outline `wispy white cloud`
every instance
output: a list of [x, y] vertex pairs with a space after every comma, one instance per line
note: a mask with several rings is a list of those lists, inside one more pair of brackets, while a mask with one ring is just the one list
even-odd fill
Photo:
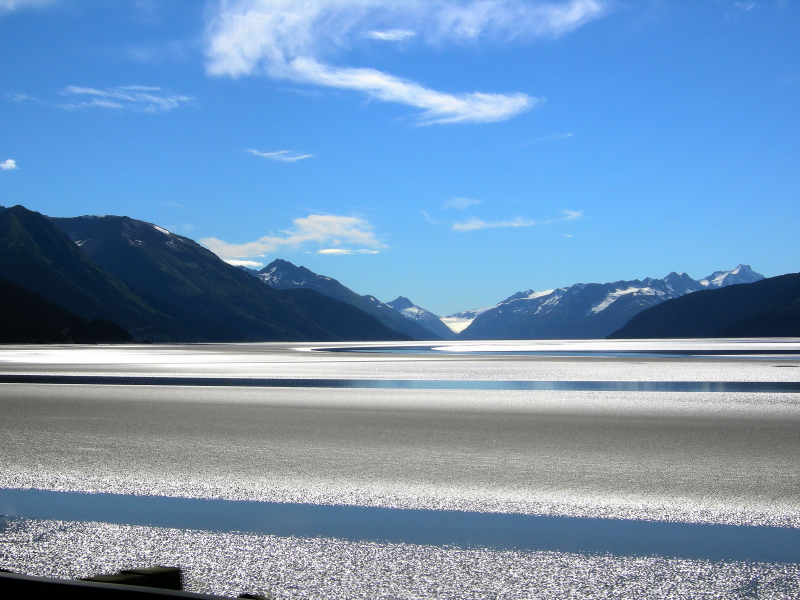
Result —
[[485, 221], [477, 217], [473, 217], [464, 221], [457, 221], [452, 224], [451, 229], [458, 232], [466, 232], [492, 228], [510, 228], [529, 227], [535, 225], [550, 225], [561, 222], [577, 220], [583, 218], [583, 211], [565, 210], [561, 211], [561, 217], [547, 220], [535, 220], [518, 217], [511, 220], [495, 221]]
[[250, 268], [255, 268], [262, 267], [265, 265], [260, 262], [249, 260], [245, 260], [229, 259], [224, 261], [225, 262], [233, 266], [242, 266]]
[[24, 93], [10, 93], [6, 95], [6, 99], [11, 101], [18, 102], [22, 102], [31, 101], [46, 104], [46, 102], [44, 101]]
[[377, 254], [380, 252], [376, 250], [366, 249], [360, 249], [356, 250], [336, 248], [326, 248], [317, 250], [317, 254], [332, 255], [344, 255], [367, 254]]
[[324, 56], [346, 49], [365, 39], [392, 41], [414, 38], [435, 45], [448, 42], [464, 43], [524, 41], [536, 38], [556, 38], [602, 15], [606, 9], [602, 0], [570, 0], [559, 2], [524, 0], [323, 0], [218, 0], [215, 10], [209, 12], [206, 53], [208, 74], [235, 77], [258, 74], [315, 85], [359, 91], [379, 100], [404, 104], [424, 110], [420, 121], [425, 124], [438, 123], [490, 122], [508, 119], [543, 102], [524, 93], [506, 94], [476, 92], [451, 94], [434, 90], [412, 81], [373, 69], [333, 66], [322, 60]]
[[754, 2], [746, 1], [742, 2], [734, 2], [734, 6], [739, 9], [743, 11], [747, 11], [751, 10], [757, 6]]
[[299, 154], [287, 150], [283, 150], [272, 152], [262, 152], [252, 149], [247, 150], [254, 155], [265, 158], [285, 162], [294, 162], [309, 158], [314, 156], [314, 154]]
[[414, 82], [396, 77], [377, 70], [365, 68], [336, 68], [318, 62], [312, 58], [295, 58], [290, 64], [294, 79], [335, 88], [360, 91], [380, 100], [408, 105], [424, 110], [419, 121], [424, 124], [470, 122], [493, 122], [505, 120], [541, 103], [542, 99], [532, 98], [524, 94], [489, 94], [476, 92], [464, 94], [447, 94], [424, 87]]
[[167, 112], [186, 104], [192, 103], [194, 99], [188, 96], [168, 92], [157, 87], [132, 85], [106, 89], [76, 86], [68, 86], [59, 93], [76, 101], [59, 104], [61, 108], [76, 109], [95, 108], [124, 109], [150, 113]]
[[440, 225], [441, 223], [442, 222], [430, 216], [428, 212], [423, 209], [420, 209], [420, 211], [426, 221], [427, 222], [433, 225]]
[[14, 159], [8, 159], [0, 163], [0, 170], [14, 170], [18, 169], [18, 168]]
[[0, 14], [23, 8], [37, 7], [46, 5], [54, 2], [56, 0], [0, 0]]
[[469, 207], [481, 204], [483, 201], [475, 199], [460, 197], [450, 197], [443, 205], [443, 209], [451, 209], [464, 210]]
[[194, 98], [184, 95], [172, 93], [157, 87], [132, 85], [106, 89], [100, 89], [82, 86], [68, 86], [60, 91], [58, 95], [69, 98], [68, 102], [55, 102], [31, 96], [25, 93], [12, 93], [5, 95], [8, 100], [16, 102], [31, 102], [73, 110], [80, 109], [102, 108], [152, 113], [167, 112], [177, 108], [194, 102]]
[[474, 217], [464, 221], [452, 223], [452, 231], [465, 232], [491, 228], [509, 228], [529, 227], [538, 223], [536, 221], [519, 217], [511, 220], [501, 221], [492, 221], [488, 222], [478, 218]]
[[417, 32], [407, 29], [392, 29], [388, 30], [376, 30], [368, 31], [365, 35], [369, 38], [384, 41], [402, 41], [415, 36]]
[[293, 228], [281, 232], [282, 235], [271, 235], [265, 236], [256, 241], [242, 244], [231, 244], [212, 237], [201, 239], [201, 243], [225, 260], [255, 257], [284, 248], [298, 248], [310, 244], [317, 244], [324, 250], [336, 250], [338, 254], [342, 251], [351, 251], [356, 248], [355, 253], [377, 252], [385, 246], [376, 236], [372, 225], [364, 219], [358, 217], [331, 215], [311, 214], [307, 217], [295, 219]]
[[606, 11], [603, 0], [569, 0], [560, 2], [527, 0], [306, 0], [218, 0], [215, 10], [210, 11], [207, 31], [209, 68], [210, 73], [238, 76], [264, 71], [279, 76], [293, 58], [318, 56], [351, 46], [374, 31], [405, 30], [419, 32], [421, 40], [434, 45], [449, 42], [461, 43], [481, 39], [501, 42], [559, 37], [601, 16]]

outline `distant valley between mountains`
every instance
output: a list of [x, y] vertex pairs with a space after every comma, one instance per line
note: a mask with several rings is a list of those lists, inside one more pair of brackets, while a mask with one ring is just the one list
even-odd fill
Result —
[[[360, 296], [334, 279], [320, 275], [279, 258], [260, 271], [246, 269], [253, 276], [278, 289], [311, 289], [358, 306], [393, 328], [405, 332], [419, 340], [431, 339], [486, 340], [509, 339], [598, 339], [607, 337], [620, 329], [636, 315], [666, 301], [704, 290], [714, 290], [760, 281], [765, 278], [744, 264], [728, 271], [718, 271], [697, 281], [684, 273], [671, 273], [662, 279], [630, 280], [604, 284], [590, 283], [539, 292], [531, 290], [516, 293], [492, 307], [462, 311], [446, 317], [437, 316], [402, 296], [385, 304], [371, 296]], [[397, 327], [397, 314], [416, 325], [415, 329]]]
[[[767, 280], [745, 264], [695, 281], [685, 273], [671, 273], [664, 278], [583, 284], [538, 292], [531, 290], [515, 293], [492, 307], [463, 311], [440, 318], [403, 296], [385, 303], [370, 295], [360, 295], [336, 280], [278, 258], [259, 271], [230, 265], [196, 242], [153, 224], [119, 216], [50, 218], [20, 206], [0, 210], [0, 278], [54, 304], [53, 308], [70, 312], [60, 339], [78, 341], [85, 339], [65, 332], [83, 331], [89, 321], [114, 322], [138, 341], [164, 342], [482, 340], [511, 339], [581, 339], [613, 337], [649, 337], [797, 335], [798, 292], [792, 275]], [[25, 339], [22, 322], [30, 322], [31, 313], [8, 307], [0, 309], [0, 340]], [[731, 313], [727, 320], [715, 316]]]

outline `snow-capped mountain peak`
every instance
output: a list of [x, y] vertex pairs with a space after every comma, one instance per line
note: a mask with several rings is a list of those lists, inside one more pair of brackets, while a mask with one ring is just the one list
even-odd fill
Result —
[[752, 283], [765, 278], [762, 275], [753, 271], [749, 265], [740, 264], [734, 269], [727, 271], [716, 271], [710, 275], [700, 280], [699, 283], [705, 287], [712, 288], [716, 288], [745, 283]]
[[611, 283], [580, 283], [564, 288], [537, 293], [531, 290], [516, 293], [493, 307], [476, 311], [465, 311], [442, 320], [452, 327], [450, 321], [463, 327], [461, 337], [468, 339], [510, 339], [581, 338], [604, 337], [623, 326], [631, 318], [643, 310], [667, 300], [705, 289], [758, 281], [764, 278], [746, 265], [740, 265], [729, 271], [719, 271], [700, 281], [695, 280], [685, 273], [671, 272], [662, 279], [646, 278], [642, 280], [619, 281]]
[[297, 287], [305, 287], [314, 274], [303, 267], [298, 267], [291, 263], [281, 259], [277, 259], [258, 273], [258, 278], [271, 287], [278, 287], [282, 289]]
[[387, 302], [387, 304], [399, 312], [403, 312], [408, 309], [418, 308], [407, 298], [399, 295], [396, 299], [390, 302]]
[[535, 293], [533, 289], [528, 289], [528, 290], [515, 293], [499, 303], [500, 304], [507, 303], [516, 300], [526, 298], [531, 294]]
[[407, 298], [400, 295], [398, 298], [386, 304], [396, 310], [406, 318], [417, 323], [443, 338], [448, 339], [454, 338], [454, 332], [444, 323], [442, 318], [427, 310], [416, 305]]
[[[672, 290], [677, 293], [683, 294], [702, 289], [701, 284], [693, 279], [687, 273], [677, 273], [673, 271], [663, 278], [663, 282]], [[648, 282], [649, 278], [644, 281]]]

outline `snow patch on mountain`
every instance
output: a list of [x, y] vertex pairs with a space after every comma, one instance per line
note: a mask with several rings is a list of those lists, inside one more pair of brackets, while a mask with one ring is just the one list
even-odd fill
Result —
[[286, 272], [281, 270], [277, 267], [273, 267], [267, 271], [258, 272], [258, 278], [268, 285], [275, 287], [279, 285], [283, 287], [302, 287], [306, 285], [307, 280], [304, 276], [291, 278]]
[[400, 296], [387, 304], [406, 318], [419, 324], [437, 335], [446, 339], [453, 339], [454, 333], [444, 321], [441, 317], [423, 308], [416, 305], [407, 298]]
[[629, 287], [625, 289], [616, 290], [610, 293], [598, 304], [591, 309], [590, 312], [596, 314], [605, 309], [622, 296], [632, 294], [658, 296], [665, 296], [664, 292], [648, 287], [641, 288], [637, 287]]
[[[280, 259], [276, 259], [257, 273], [260, 280], [271, 287], [282, 290], [303, 288], [311, 290], [351, 305], [365, 312], [378, 320], [391, 329], [417, 340], [442, 339], [444, 335], [434, 335], [430, 329], [416, 320], [406, 318], [392, 307], [371, 295], [360, 295], [343, 285], [335, 279], [317, 274], [302, 266], [298, 267], [290, 262]], [[449, 331], [440, 324], [445, 335], [450, 335]]]
[[662, 279], [647, 278], [643, 280], [619, 281], [611, 283], [579, 283], [568, 287], [536, 292], [529, 290], [515, 293], [493, 307], [458, 313], [441, 319], [454, 330], [464, 334], [458, 338], [475, 339], [507, 339], [604, 337], [622, 326], [634, 315], [661, 302], [705, 289], [723, 287], [729, 285], [759, 281], [764, 278], [746, 265], [740, 265], [729, 271], [718, 271], [703, 280], [695, 280], [685, 273], [672, 272]]
[[[549, 295], [555, 290], [548, 290], [537, 292], [530, 288], [529, 290], [518, 292], [507, 298], [499, 303], [497, 304], [506, 304], [518, 300], [530, 300]], [[477, 309], [484, 311], [488, 309]]]
[[[623, 296], [630, 295], [645, 297], [649, 296], [656, 298], [660, 301], [676, 298], [686, 294], [706, 288], [717, 288], [740, 283], [750, 283], [761, 280], [763, 276], [755, 272], [747, 265], [740, 265], [730, 271], [717, 271], [703, 279], [696, 281], [686, 274], [673, 272], [662, 279], [645, 278], [640, 285], [636, 282], [624, 289], [619, 288], [609, 292], [605, 298], [591, 308], [590, 312], [596, 314], [606, 309], [614, 302]], [[622, 282], [627, 284], [632, 282]]]
[[764, 279], [763, 276], [753, 271], [749, 265], [740, 264], [736, 268], [729, 271], [717, 271], [697, 282], [705, 287], [710, 288], [718, 288], [736, 284], [751, 283]]

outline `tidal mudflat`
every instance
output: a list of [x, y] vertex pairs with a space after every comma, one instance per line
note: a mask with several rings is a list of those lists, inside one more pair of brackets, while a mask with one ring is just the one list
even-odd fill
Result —
[[0, 569], [68, 577], [142, 563], [183, 564], [192, 589], [229, 594], [250, 581], [284, 598], [654, 597], [797, 597], [800, 578], [800, 342], [783, 340], [689, 340], [668, 342], [609, 341], [406, 344], [320, 347], [304, 344], [84, 347], [5, 347], [0, 349], [0, 450], [0, 514], [7, 515], [0, 536]]

